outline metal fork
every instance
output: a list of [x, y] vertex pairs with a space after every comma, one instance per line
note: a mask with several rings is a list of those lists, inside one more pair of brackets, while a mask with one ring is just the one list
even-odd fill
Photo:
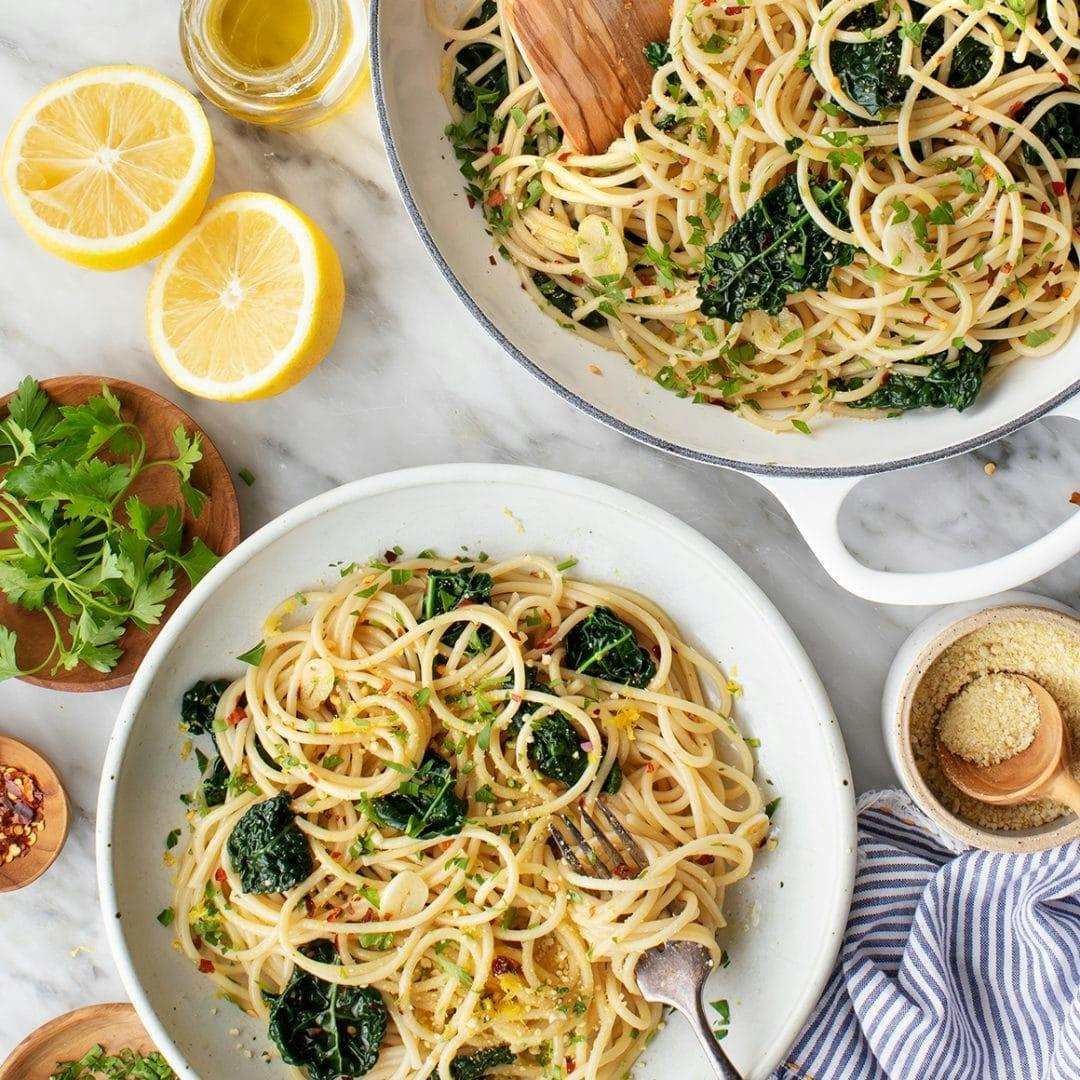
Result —
[[[670, 1006], [685, 1016], [720, 1080], [743, 1080], [712, 1032], [702, 1001], [702, 991], [714, 963], [706, 948], [691, 941], [676, 941], [645, 950], [637, 964], [634, 976], [645, 1000]], [[645, 852], [601, 797], [593, 804], [607, 826], [607, 831], [586, 808], [584, 800], [577, 805], [582, 828], [565, 812], [549, 823], [549, 833], [561, 857], [574, 873], [598, 880], [629, 879], [640, 875], [650, 865]], [[584, 836], [583, 827], [594, 837], [595, 846]]]

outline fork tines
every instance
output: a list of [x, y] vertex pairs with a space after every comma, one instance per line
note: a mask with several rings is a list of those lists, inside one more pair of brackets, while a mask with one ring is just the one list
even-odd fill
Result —
[[595, 805], [611, 830], [614, 840], [588, 811], [583, 800], [579, 803], [578, 810], [582, 824], [592, 835], [601, 851], [588, 840], [570, 815], [564, 813], [558, 816], [566, 833], [553, 821], [549, 823], [549, 832], [561, 856], [575, 873], [599, 879], [628, 879], [639, 875], [648, 865], [648, 860], [640, 846], [602, 799], [597, 799]]

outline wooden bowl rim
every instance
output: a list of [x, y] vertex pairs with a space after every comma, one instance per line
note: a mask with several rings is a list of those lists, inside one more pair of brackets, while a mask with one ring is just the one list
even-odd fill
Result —
[[[102, 1030], [102, 1025], [108, 1023], [114, 1025], [119, 1021], [142, 1032], [141, 1043], [147, 1047], [155, 1047], [134, 1007], [128, 1002], [106, 1002], [81, 1007], [55, 1017], [43, 1023], [23, 1039], [0, 1066], [0, 1080], [37, 1080], [37, 1077], [26, 1077], [25, 1072], [27, 1060], [47, 1046], [67, 1029], [85, 1027], [89, 1029], [85, 1036], [86, 1042], [75, 1044], [82, 1047], [80, 1056], [99, 1043], [112, 1052], [124, 1048], [108, 1039], [108, 1029]], [[72, 1052], [60, 1045], [58, 1061]], [[131, 1045], [132, 1037], [125, 1037], [124, 1046]]]
[[[58, 376], [38, 381], [41, 388], [47, 392], [61, 384], [67, 389], [91, 384], [99, 389], [103, 383], [113, 389], [148, 402], [155, 406], [175, 409], [202, 439], [204, 451], [209, 450], [221, 463], [224, 480], [216, 491], [208, 492], [208, 500], [224, 500], [231, 510], [228, 534], [224, 549], [217, 554], [223, 556], [239, 544], [241, 536], [238, 498], [230, 470], [216, 445], [206, 432], [185, 409], [156, 391], [125, 379], [104, 375], [75, 374]], [[130, 685], [135, 673], [119, 674], [90, 672], [83, 682], [73, 683], [49, 676], [39, 674], [20, 676], [19, 681], [46, 689], [72, 693], [105, 691]], [[0, 416], [4, 413], [16, 390], [0, 397]], [[149, 647], [167, 621], [167, 617], [150, 631]]]
[[1027, 853], [1054, 847], [1080, 836], [1080, 817], [1067, 813], [1054, 821], [1030, 829], [998, 830], [975, 825], [955, 815], [942, 804], [924, 779], [915, 759], [910, 736], [911, 712], [916, 693], [931, 665], [952, 644], [976, 630], [999, 623], [1018, 621], [1043, 622], [1058, 625], [1080, 638], [1080, 617], [1033, 603], [1016, 603], [982, 609], [965, 616], [947, 626], [930, 640], [917, 655], [902, 682], [893, 719], [899, 756], [905, 785], [913, 793], [920, 808], [942, 830], [969, 846], [996, 852]]
[[[66, 843], [70, 827], [70, 804], [61, 774], [51, 760], [35, 747], [16, 737], [0, 733], [0, 765], [11, 765], [30, 773], [41, 786], [46, 779], [55, 788], [57, 794], [46, 798], [44, 809], [44, 828], [36, 845], [30, 853], [0, 867], [0, 871], [14, 878], [13, 883], [7, 884], [0, 877], [0, 894], [19, 890], [39, 879], [56, 861]], [[52, 849], [45, 857], [37, 857], [37, 853], [47, 851], [42, 845], [47, 837], [52, 843]], [[8, 756], [13, 748], [21, 760], [10, 760]]]

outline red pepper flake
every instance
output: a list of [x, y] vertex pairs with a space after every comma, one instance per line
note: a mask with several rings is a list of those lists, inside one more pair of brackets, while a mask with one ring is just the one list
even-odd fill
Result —
[[668, 289], [664, 288], [662, 292], [665, 299], [671, 299], [675, 294], [673, 290]]
[[396, 552], [392, 550], [386, 550], [384, 553], [384, 561], [389, 564], [391, 564], [397, 561], [398, 556]]
[[493, 255], [489, 255], [489, 261], [490, 265], [495, 266], [496, 264], [496, 260], [494, 256]]
[[624, 880], [628, 880], [634, 876], [634, 872], [627, 864], [619, 862], [613, 869], [614, 876], [619, 879]]
[[1066, 192], [1066, 184], [1062, 181], [1052, 181], [1052, 188], [1055, 194], [1060, 197], [1064, 196]]
[[556, 159], [560, 162], [564, 163], [569, 160], [571, 156], [572, 156], [570, 152], [565, 152], [557, 156], [559, 157]]
[[1007, 262], [1002, 265], [1001, 270], [1005, 275], [1012, 273], [1013, 269], [1013, 265], [1011, 262]]
[[584, 279], [578, 275], [574, 274], [572, 275], [568, 275], [568, 280], [574, 284], [578, 286], [584, 285]]
[[35, 844], [44, 828], [44, 795], [34, 776], [12, 766], [1, 766], [0, 771], [0, 865], [4, 865], [26, 855]]
[[651, 760], [646, 763], [645, 769], [646, 773], [650, 774], [655, 772], [656, 767], [656, 763]]
[[740, 14], [745, 10], [745, 6], [726, 6], [723, 13], [727, 16], [732, 16]]
[[219, 883], [225, 883], [227, 880], [227, 874], [224, 868], [220, 867], [215, 871], [214, 876], [215, 880]]
[[492, 973], [497, 976], [507, 974], [520, 972], [520, 966], [517, 962], [510, 958], [502, 955], [497, 955], [492, 962]]
[[201, 973], [208, 974], [216, 972], [214, 965], [209, 959], [201, 959], [198, 965], [198, 969]]
[[501, 144], [497, 144], [491, 148], [489, 152], [496, 156], [502, 153], [502, 149]]
[[1021, 100], [1013, 103], [1008, 110], [1008, 115], [1015, 120], [1021, 110], [1026, 106], [1026, 102]]
[[571, 1073], [575, 1070], [576, 1066], [575, 1058], [568, 1056], [565, 1059], [566, 1072]]
[[331, 912], [327, 914], [326, 919], [329, 922], [336, 922], [341, 918], [342, 912], [342, 908], [336, 906]]
[[505, 202], [505, 196], [501, 189], [495, 189], [490, 193], [485, 201], [486, 205], [490, 207], [497, 207], [502, 206]]
[[656, 280], [654, 275], [651, 272], [645, 271], [643, 272], [639, 272], [639, 277], [643, 285], [649, 286], [653, 286]]
[[365, 911], [358, 921], [361, 924], [373, 921], [376, 917], [374, 909], [369, 906]]
[[239, 725], [246, 717], [246, 711], [242, 706], [237, 706], [229, 715], [226, 719], [226, 724], [231, 727]]
[[387, 680], [381, 685], [380, 692], [384, 694], [390, 691], [393, 685], [391, 680]]
[[1060, 82], [1066, 85], [1070, 84], [1069, 83], [1069, 79], [1067, 75], [1058, 71], [1057, 76]]
[[1044, 202], [1041, 202], [1040, 207], [1041, 212], [1048, 213], [1051, 209], [1048, 203]]
[[689, 164], [689, 158], [684, 155], [679, 155], [679, 161], [681, 165], [685, 166]]
[[476, 198], [471, 194], [467, 196], [467, 202], [470, 210], [474, 209], [476, 205]]

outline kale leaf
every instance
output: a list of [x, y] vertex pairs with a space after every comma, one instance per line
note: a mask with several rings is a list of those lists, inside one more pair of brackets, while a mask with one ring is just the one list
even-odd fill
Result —
[[201, 808], [209, 809], [224, 804], [226, 798], [228, 781], [230, 776], [230, 771], [223, 758], [218, 754], [213, 761], [208, 773], [205, 773], [199, 787], [196, 792], [196, 799]]
[[[460, 570], [429, 570], [421, 614], [425, 620], [449, 612], [467, 604], [486, 604], [490, 599], [493, 583], [490, 574], [477, 572], [475, 567], [465, 567]], [[491, 644], [492, 634], [490, 627], [480, 626], [476, 632], [476, 639], [469, 642], [466, 650], [470, 655], [482, 652]]]
[[[983, 79], [989, 70], [992, 58], [990, 48], [970, 35], [961, 40], [951, 54], [949, 72], [946, 84], [954, 88], [963, 88], [971, 86]], [[945, 32], [945, 21], [937, 18], [925, 31], [921, 44], [921, 55], [928, 60], [936, 54], [944, 44]], [[913, 15], [919, 19], [925, 9], [918, 5], [912, 5]]]
[[587, 754], [581, 747], [581, 736], [563, 714], [552, 714], [535, 723], [532, 729], [533, 738], [529, 748], [529, 758], [534, 767], [544, 775], [571, 787], [578, 781], [586, 769], [588, 762]]
[[[344, 986], [322, 980], [297, 966], [281, 995], [264, 995], [269, 1007], [269, 1033], [286, 1063], [306, 1070], [309, 1080], [352, 1080], [369, 1072], [377, 1062], [387, 1026], [387, 1009], [379, 993], [374, 988]], [[330, 941], [323, 939], [302, 947], [304, 954], [321, 964], [337, 963], [337, 954]]]
[[[531, 765], [543, 775], [571, 786], [579, 780], [587, 765], [587, 758], [581, 750], [579, 734], [563, 713], [555, 713], [539, 721], [533, 728], [533, 741], [529, 744], [528, 754]], [[523, 700], [506, 730], [508, 738], [516, 739], [526, 718], [542, 707], [540, 703]], [[601, 790], [612, 796], [618, 792], [623, 778], [619, 762], [616, 760]], [[551, 688], [538, 680], [533, 669], [526, 668], [525, 689], [551, 693]], [[504, 685], [512, 686], [512, 675]]]
[[[1047, 147], [1052, 157], [1058, 160], [1080, 157], [1080, 95], [1073, 101], [1063, 101], [1049, 109], [1033, 126], [1033, 132]], [[1024, 143], [1022, 154], [1025, 161], [1034, 165], [1041, 164], [1040, 154], [1032, 147]], [[1019, 115], [1022, 120], [1038, 102], [1033, 100]]]
[[671, 56], [669, 42], [665, 41], [653, 41], [647, 44], [643, 49], [643, 54], [648, 62], [654, 69], [658, 69], [671, 60]]
[[484, 1049], [465, 1057], [460, 1057], [451, 1062], [450, 1071], [453, 1080], [488, 1080], [487, 1070], [503, 1065], [514, 1064], [515, 1056], [505, 1044]]
[[[546, 274], [538, 272], [532, 274], [534, 283], [541, 294], [552, 306], [572, 320], [577, 305], [575, 297]], [[592, 311], [581, 320], [581, 325], [594, 330], [599, 330], [606, 326], [606, 318], [598, 311]]]
[[428, 749], [420, 766], [410, 779], [401, 784], [393, 793], [375, 798], [371, 805], [380, 823], [399, 830], [415, 838], [428, 838], [459, 833], [467, 818], [467, 804], [455, 792], [456, 779], [449, 763], [433, 751]]
[[[496, 107], [508, 94], [508, 77], [505, 63], [500, 64], [476, 81], [471, 81], [467, 76], [487, 62], [496, 51], [495, 47], [485, 42], [478, 42], [465, 47], [458, 52], [455, 59], [459, 66], [454, 78], [454, 101], [467, 114], [459, 125], [451, 125], [447, 130], [457, 150], [461, 141], [474, 153], [486, 151], [488, 138]], [[465, 29], [473, 29], [490, 20], [497, 12], [495, 0], [485, 0], [479, 12], [465, 24]]]
[[[896, 109], [903, 103], [911, 83], [910, 77], [900, 75], [901, 38], [897, 31], [887, 35], [858, 42], [837, 41], [831, 46], [830, 60], [833, 71], [848, 97], [863, 107], [869, 115], [875, 117]], [[841, 22], [839, 30], [871, 32], [885, 17], [876, 4], [870, 4], [855, 11]]]
[[[565, 716], [559, 713], [545, 717], [534, 725], [532, 730], [533, 740], [530, 744], [528, 752], [530, 762], [538, 772], [569, 787], [577, 783], [587, 768], [588, 756], [581, 746], [581, 736]], [[617, 759], [602, 788], [605, 794], [615, 795], [622, 784], [622, 773]]]
[[285, 892], [302, 882], [313, 870], [313, 862], [306, 838], [296, 823], [289, 793], [283, 792], [277, 796], [254, 805], [238, 820], [227, 842], [227, 850], [231, 861], [240, 878], [242, 892], [261, 894]]
[[213, 724], [217, 705], [222, 695], [230, 684], [228, 679], [216, 679], [197, 682], [184, 693], [181, 705], [181, 724], [192, 734], [213, 734]]
[[[917, 361], [928, 366], [928, 373], [924, 376], [890, 374], [882, 385], [868, 397], [846, 404], [854, 408], [875, 408], [896, 412], [928, 407], [937, 408], [951, 407], [961, 412], [971, 406], [979, 393], [991, 353], [991, 347], [989, 342], [976, 352], [964, 346], [955, 360], [949, 362], [945, 352]], [[850, 390], [861, 386], [865, 380], [860, 378], [849, 378], [832, 384], [837, 390]]]
[[[799, 193], [795, 174], [790, 175], [756, 202], [714, 244], [708, 245], [697, 289], [703, 315], [738, 323], [750, 310], [763, 310], [774, 316], [780, 313], [788, 296], [809, 289], [824, 290], [834, 268], [851, 264], [856, 250], [849, 244], [836, 241], [817, 226], [806, 209]], [[827, 191], [811, 183], [813, 197], [828, 220], [844, 230], [851, 226], [843, 200], [844, 186], [840, 181]]]
[[633, 687], [644, 687], [655, 675], [655, 664], [648, 650], [638, 645], [632, 628], [608, 607], [598, 606], [583, 620], [574, 626], [566, 638], [566, 665], [575, 671]]

